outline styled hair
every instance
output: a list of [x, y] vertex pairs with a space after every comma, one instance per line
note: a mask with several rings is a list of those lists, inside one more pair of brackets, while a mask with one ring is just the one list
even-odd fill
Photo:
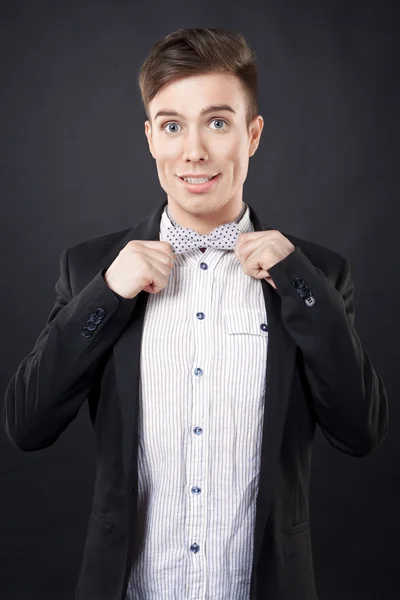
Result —
[[192, 28], [188, 29], [180, 29], [167, 35], [153, 45], [139, 72], [138, 81], [142, 100], [147, 117], [150, 121], [148, 105], [165, 84], [191, 75], [212, 73], [233, 74], [239, 79], [245, 95], [246, 107], [246, 123], [248, 128], [250, 123], [258, 114], [257, 96], [258, 80], [256, 61], [256, 56], [241, 33], [222, 29], [208, 29]]

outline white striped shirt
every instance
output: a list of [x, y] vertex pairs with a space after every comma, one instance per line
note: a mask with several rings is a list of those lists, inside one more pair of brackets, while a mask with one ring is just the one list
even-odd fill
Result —
[[[199, 248], [177, 255], [166, 288], [156, 294], [149, 294], [145, 315], [141, 348], [138, 468], [139, 472], [138, 517], [144, 532], [143, 541], [131, 571], [127, 594], [127, 600], [249, 600], [256, 506], [255, 502], [258, 491], [268, 342], [267, 317], [261, 281], [245, 274], [233, 251], [209, 248], [203, 253]], [[241, 232], [254, 231], [248, 206], [243, 202], [244, 213], [237, 221]], [[160, 241], [166, 241], [166, 228], [172, 225], [166, 204], [160, 223]]]

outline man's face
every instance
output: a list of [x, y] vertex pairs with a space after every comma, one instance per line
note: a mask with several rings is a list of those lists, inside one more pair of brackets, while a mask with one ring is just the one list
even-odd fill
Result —
[[[160, 184], [166, 193], [174, 217], [183, 227], [195, 223], [199, 230], [202, 221], [212, 223], [233, 220], [241, 211], [243, 186], [247, 176], [249, 158], [257, 149], [263, 126], [263, 118], [259, 115], [246, 128], [246, 111], [245, 96], [238, 79], [232, 75], [212, 73], [187, 77], [172, 82], [163, 87], [149, 104], [150, 120], [145, 122], [145, 130], [151, 154], [155, 158]], [[210, 184], [196, 188], [196, 184], [188, 185], [179, 177], [187, 174], [219, 176]], [[234, 113], [228, 109], [212, 111], [202, 115], [201, 110], [214, 105], [227, 105], [233, 109]], [[160, 111], [176, 111], [179, 115], [156, 115]]]

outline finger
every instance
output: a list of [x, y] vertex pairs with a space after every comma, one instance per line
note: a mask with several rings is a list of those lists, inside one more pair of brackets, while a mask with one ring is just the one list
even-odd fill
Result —
[[254, 268], [256, 269], [249, 269], [249, 270], [248, 274], [253, 277], [257, 279], [265, 279], [269, 278], [269, 274], [266, 270], [258, 268]]
[[130, 240], [132, 241], [127, 243], [135, 242], [135, 245], [139, 245], [160, 251], [160, 250], [168, 254], [173, 255], [173, 250], [172, 246], [169, 242], [152, 240]]
[[260, 244], [260, 235], [255, 238], [249, 238], [248, 240], [238, 241], [235, 248], [235, 256], [238, 257], [240, 251], [241, 255], [247, 258], [253, 251], [261, 247], [264, 247], [268, 242], [264, 239], [262, 244]]
[[141, 254], [152, 259], [155, 259], [164, 263], [167, 265], [174, 264], [175, 259], [175, 255], [173, 254], [163, 252], [158, 248], [147, 247], [145, 248], [139, 248], [135, 249], [135, 253]]
[[238, 239], [245, 241], [249, 239], [258, 239], [258, 238], [267, 236], [270, 232], [271, 235], [273, 233], [271, 232], [263, 230], [262, 231], [246, 232], [240, 233], [238, 237]]

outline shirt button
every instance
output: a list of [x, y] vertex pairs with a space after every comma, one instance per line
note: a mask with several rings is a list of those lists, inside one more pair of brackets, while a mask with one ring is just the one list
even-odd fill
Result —
[[196, 435], [200, 435], [202, 432], [203, 431], [202, 428], [198, 427], [195, 427], [197, 428], [193, 428], [195, 429], [193, 430]]
[[195, 371], [194, 371], [197, 376], [201, 376], [203, 374], [203, 370], [200, 368], [196, 368]]
[[263, 331], [268, 331], [268, 327], [267, 324], [263, 323], [262, 322], [261, 326], [260, 326]]
[[204, 270], [207, 270], [208, 269], [208, 265], [207, 264], [202, 262], [201, 264], [200, 262], [200, 268]]
[[198, 312], [196, 315], [198, 319], [204, 319], [204, 315], [205, 316], [203, 312]]
[[199, 550], [199, 545], [196, 543], [195, 543], [191, 545], [190, 549], [193, 553], [197, 553]]
[[191, 491], [193, 492], [191, 493], [198, 494], [202, 491], [201, 490], [199, 487], [195, 486], [193, 487], [192, 487]]

